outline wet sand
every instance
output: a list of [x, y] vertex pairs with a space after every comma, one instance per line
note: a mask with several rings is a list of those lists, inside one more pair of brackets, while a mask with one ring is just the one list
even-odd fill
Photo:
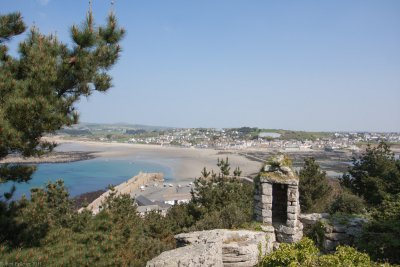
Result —
[[262, 163], [251, 160], [233, 151], [223, 151], [224, 154], [217, 150], [211, 149], [202, 149], [188, 148], [170, 147], [155, 145], [127, 144], [125, 143], [110, 143], [89, 141], [77, 140], [67, 140], [52, 137], [45, 140], [49, 141], [53, 141], [59, 144], [62, 151], [71, 150], [91, 151], [94, 156], [103, 158], [116, 159], [122, 159], [144, 161], [156, 163], [167, 166], [172, 170], [175, 182], [190, 181], [200, 176], [201, 170], [205, 167], [209, 170], [213, 169], [216, 173], [219, 169], [216, 165], [218, 158], [224, 158], [228, 155], [232, 172], [238, 165], [242, 171], [242, 176], [250, 176], [258, 172]]

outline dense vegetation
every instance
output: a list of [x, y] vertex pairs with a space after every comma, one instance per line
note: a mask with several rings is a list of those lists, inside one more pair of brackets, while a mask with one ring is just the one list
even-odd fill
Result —
[[[62, 181], [47, 184], [45, 188], [32, 190], [30, 199], [10, 201], [12, 191], [0, 198], [0, 252], [1, 264], [51, 266], [142, 266], [151, 258], [163, 251], [175, 247], [174, 234], [187, 231], [221, 228], [238, 228], [251, 226], [253, 209], [252, 185], [239, 182], [240, 169], [236, 168], [232, 177], [229, 163], [227, 159], [218, 161], [219, 173], [203, 169], [201, 178], [196, 180], [191, 203], [171, 207], [165, 217], [155, 212], [140, 217], [130, 196], [112, 194], [107, 199], [101, 212], [94, 216], [86, 211], [78, 213]], [[77, 121], [74, 105], [82, 96], [88, 96], [94, 91], [107, 91], [111, 86], [111, 77], [106, 73], [115, 63], [121, 50], [118, 44], [125, 32], [117, 26], [115, 15], [110, 14], [105, 27], [95, 27], [90, 11], [82, 27], [73, 26], [71, 30], [72, 46], [61, 43], [55, 35], [45, 36], [33, 27], [26, 40], [20, 44], [17, 58], [10, 57], [6, 43], [13, 37], [22, 34], [26, 28], [19, 13], [0, 16], [0, 159], [14, 152], [26, 156], [44, 154], [55, 146], [40, 140], [44, 133], [51, 133]], [[343, 190], [329, 206], [331, 213], [363, 213], [370, 219], [356, 245], [359, 249], [369, 254], [361, 253], [350, 247], [338, 247], [336, 254], [320, 256], [318, 250], [310, 240], [304, 238], [300, 243], [290, 245], [284, 244], [275, 252], [263, 258], [260, 264], [266, 266], [374, 266], [370, 259], [400, 264], [400, 161], [396, 160], [388, 145], [382, 142], [377, 148], [368, 147], [362, 157], [353, 159], [353, 164], [341, 180]], [[325, 201], [329, 189], [325, 173], [321, 171], [313, 159], [307, 159], [300, 173], [301, 206], [304, 211], [322, 210], [316, 203]], [[0, 165], [0, 184], [8, 181], [23, 182], [28, 181], [35, 168], [27, 166]], [[276, 131], [282, 134], [282, 139], [313, 139], [325, 134], [284, 131]], [[254, 138], [262, 130], [245, 127], [238, 129], [239, 133]]]
[[[95, 26], [92, 13], [88, 12], [85, 22], [80, 26], [75, 26], [71, 28], [72, 43], [68, 45], [59, 41], [56, 35], [42, 35], [36, 27], [32, 27], [26, 39], [18, 45], [18, 57], [12, 57], [8, 52], [7, 42], [14, 37], [22, 34], [26, 29], [20, 13], [13, 13], [0, 16], [0, 159], [10, 154], [16, 153], [25, 156], [40, 155], [54, 149], [54, 144], [42, 141], [41, 137], [46, 133], [52, 133], [64, 126], [77, 122], [78, 114], [75, 109], [75, 103], [83, 96], [90, 96], [94, 91], [105, 92], [112, 86], [111, 78], [107, 72], [116, 62], [121, 50], [119, 43], [124, 34], [124, 30], [119, 27], [114, 14], [110, 13], [105, 26]], [[0, 183], [8, 181], [27, 181], [35, 169], [31, 167], [12, 165], [1, 165], [0, 170]]]
[[304, 163], [304, 167], [300, 170], [298, 174], [299, 178], [299, 187], [301, 211], [305, 213], [316, 212], [321, 212], [325, 207], [325, 201], [327, 198], [331, 189], [328, 183], [328, 180], [326, 176], [326, 172], [320, 170], [320, 166], [316, 163], [314, 158], [306, 158]]
[[140, 217], [130, 196], [113, 194], [107, 199], [103, 209], [99, 214], [93, 216], [88, 212], [79, 213], [74, 209], [74, 205], [61, 181], [50, 183], [43, 189], [33, 189], [31, 198], [9, 203], [3, 202], [0, 208], [0, 258], [5, 261], [15, 263], [29, 263], [38, 262], [45, 266], [143, 266], [148, 260], [164, 251], [175, 247], [175, 241], [173, 235], [181, 232], [219, 228], [237, 228], [246, 226], [252, 220], [252, 185], [239, 182], [235, 177], [230, 176], [230, 166], [227, 159], [218, 161], [219, 173], [210, 172], [204, 169], [200, 178], [196, 180], [191, 202], [187, 204], [177, 205], [170, 209], [166, 218], [155, 212]]
[[368, 146], [365, 153], [359, 158], [353, 158], [353, 166], [349, 168], [349, 172], [343, 176], [341, 182], [344, 187], [365, 200], [369, 213], [371, 217], [370, 221], [366, 226], [358, 243], [359, 248], [369, 253], [373, 259], [386, 260], [395, 263], [400, 264], [400, 238], [400, 160], [395, 160], [394, 155], [389, 146], [385, 143], [381, 143], [376, 147], [372, 147]]
[[352, 164], [340, 180], [341, 188], [332, 196], [332, 187], [327, 186], [328, 180], [324, 172], [320, 171], [318, 166], [313, 159], [306, 159], [304, 167], [299, 173], [300, 181], [300, 201], [302, 212], [315, 212], [328, 211], [332, 214], [343, 216], [354, 214], [363, 215], [368, 221], [355, 245], [359, 250], [367, 253], [375, 261], [386, 261], [398, 264], [400, 263], [400, 220], [400, 161], [396, 160], [388, 144], [381, 142], [377, 147], [368, 146], [365, 152], [357, 158], [353, 158]]
[[376, 266], [390, 266], [387, 264], [379, 264], [372, 261], [367, 253], [362, 253], [351, 247], [347, 246], [339, 246], [334, 254], [326, 255], [321, 255], [319, 249], [314, 245], [313, 241], [307, 238], [303, 238], [299, 243], [289, 244], [281, 244], [279, 249], [264, 257], [261, 261], [259, 265], [264, 267], [287, 266], [329, 267], [339, 267]]

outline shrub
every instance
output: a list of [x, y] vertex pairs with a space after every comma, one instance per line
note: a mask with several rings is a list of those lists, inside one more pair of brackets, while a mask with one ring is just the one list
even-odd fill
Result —
[[361, 214], [365, 212], [365, 203], [363, 199], [357, 196], [346, 190], [344, 190], [331, 205], [330, 209], [330, 213], [338, 213], [336, 212], [351, 214]]
[[381, 142], [377, 147], [373, 148], [369, 146], [364, 154], [359, 158], [353, 158], [353, 163], [346, 174], [341, 179], [341, 184], [345, 187], [349, 189], [354, 193], [364, 198], [367, 202], [369, 206], [373, 207], [381, 204], [386, 195], [394, 195], [400, 193], [400, 161], [395, 159], [394, 154], [386, 143]]
[[386, 197], [380, 207], [373, 210], [372, 215], [372, 219], [364, 228], [360, 238], [358, 241], [357, 246], [361, 249], [369, 253], [372, 258], [376, 260], [381, 260], [388, 261], [392, 263], [400, 264], [400, 238], [400, 194], [395, 195], [397, 196]]
[[338, 246], [334, 254], [326, 255], [320, 255], [318, 248], [314, 245], [313, 241], [307, 238], [303, 238], [299, 243], [289, 244], [281, 244], [279, 248], [270, 254], [265, 256], [258, 265], [261, 266], [267, 267], [286, 266], [300, 266], [319, 267], [317, 266], [326, 267], [336, 267], [341, 266], [345, 267], [368, 266], [378, 266], [378, 264], [372, 262], [368, 254], [362, 253], [351, 247], [347, 246]]
[[320, 166], [316, 163], [314, 158], [306, 158], [304, 166], [299, 172], [299, 190], [300, 194], [299, 198], [302, 212], [318, 212], [322, 211], [316, 208], [320, 202], [325, 202], [329, 195], [330, 189], [326, 175], [326, 172], [320, 170]]

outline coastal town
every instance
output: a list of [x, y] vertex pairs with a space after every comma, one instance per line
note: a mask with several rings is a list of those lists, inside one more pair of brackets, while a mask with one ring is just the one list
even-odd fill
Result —
[[173, 146], [191, 148], [211, 148], [221, 150], [266, 149], [282, 152], [307, 151], [317, 150], [330, 151], [344, 150], [358, 152], [360, 146], [370, 143], [375, 143], [382, 141], [395, 144], [400, 142], [400, 133], [356, 132], [311, 132], [263, 129], [247, 127], [218, 129], [214, 128], [173, 128], [123, 125], [89, 124], [82, 124], [69, 128], [65, 128], [57, 133], [66, 138], [75, 137], [96, 141], [116, 143], [149, 144], [164, 146]]

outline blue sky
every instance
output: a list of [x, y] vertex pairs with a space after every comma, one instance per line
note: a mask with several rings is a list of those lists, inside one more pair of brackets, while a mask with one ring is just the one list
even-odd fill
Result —
[[[182, 127], [228, 127], [247, 126], [319, 131], [342, 130], [400, 131], [400, 1], [339, 0], [331, 1], [204, 0], [200, 1], [151, 0], [141, 1], [116, 0], [115, 9], [121, 25], [127, 30], [127, 35], [122, 44], [124, 50], [119, 61], [112, 71], [115, 87], [105, 94], [96, 94], [78, 104], [82, 122], [122, 122]], [[69, 42], [69, 26], [82, 21], [88, 8], [88, 1], [76, 0], [0, 0], [1, 13], [20, 10], [28, 25], [35, 24], [42, 32], [57, 33], [61, 40]], [[93, 10], [97, 22], [102, 23], [110, 8], [110, 1], [93, 0]]]

